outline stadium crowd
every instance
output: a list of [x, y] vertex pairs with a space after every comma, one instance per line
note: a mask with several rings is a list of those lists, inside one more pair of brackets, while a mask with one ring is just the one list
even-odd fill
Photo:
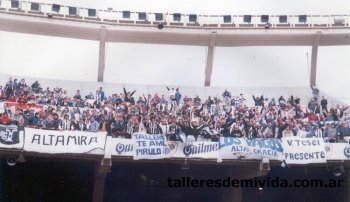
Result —
[[13, 124], [17, 125], [21, 128], [29, 127], [53, 130], [74, 130], [95, 132], [100, 131], [107, 131], [110, 136], [122, 138], [130, 138], [132, 133], [142, 131], [151, 134], [163, 134], [171, 141], [183, 141], [187, 137], [199, 141], [218, 141], [220, 136], [256, 138], [278, 138], [291, 136], [308, 137], [322, 137], [328, 142], [342, 142], [346, 136], [350, 136], [348, 106], [337, 106], [330, 109], [326, 98], [315, 95], [309, 102], [308, 106], [301, 106], [299, 97], [291, 95], [287, 97], [281, 96], [277, 99], [273, 98], [269, 99], [261, 95], [257, 96], [253, 95], [254, 106], [246, 106], [246, 99], [242, 93], [234, 96], [227, 90], [223, 92], [221, 97], [209, 97], [203, 101], [199, 96], [193, 98], [181, 95], [179, 88], [171, 88], [167, 87], [168, 95], [149, 94], [134, 98], [135, 90], [131, 92], [127, 90], [107, 96], [101, 86], [95, 94], [91, 93], [83, 97], [78, 89], [73, 97], [69, 97], [66, 90], [59, 88], [43, 88], [38, 81], [30, 85], [26, 83], [25, 79], [20, 80], [9, 78], [8, 82], [0, 87], [0, 124], [6, 125]]

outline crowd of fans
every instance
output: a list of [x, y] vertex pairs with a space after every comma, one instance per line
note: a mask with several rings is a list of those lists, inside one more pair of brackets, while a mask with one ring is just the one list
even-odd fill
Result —
[[[61, 88], [42, 88], [38, 80], [29, 86], [24, 79], [20, 80], [10, 78], [4, 86], [0, 86], [0, 100], [4, 103], [0, 110], [0, 123], [5, 125], [16, 124], [21, 128], [28, 127], [55, 130], [74, 130], [95, 132], [104, 130], [114, 137], [125, 138], [130, 138], [132, 133], [142, 131], [151, 134], [164, 134], [169, 140], [182, 141], [187, 137], [199, 141], [218, 141], [219, 137], [276, 138], [293, 136], [306, 137], [321, 137], [330, 142], [343, 142], [345, 136], [350, 136], [349, 116], [347, 112], [348, 107], [338, 105], [330, 109], [326, 98], [315, 96], [310, 100], [308, 106], [301, 106], [299, 96], [292, 96], [268, 99], [262, 95], [257, 96], [253, 95], [254, 106], [246, 106], [246, 99], [242, 93], [234, 96], [229, 91], [225, 90], [220, 97], [209, 97], [203, 101], [199, 96], [192, 98], [181, 94], [179, 88], [170, 88], [166, 86], [168, 95], [149, 94], [138, 97], [134, 97], [136, 90], [130, 92], [124, 88], [123, 92], [107, 96], [101, 86], [95, 93], [83, 96], [78, 89], [73, 97], [67, 96], [67, 91]], [[27, 108], [28, 103], [33, 103], [43, 108]], [[17, 107], [10, 107], [10, 103], [15, 103]]]

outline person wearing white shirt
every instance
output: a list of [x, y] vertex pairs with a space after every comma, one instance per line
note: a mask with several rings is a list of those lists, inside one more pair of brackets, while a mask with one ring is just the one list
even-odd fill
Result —
[[289, 129], [291, 128], [287, 127], [282, 133], [282, 136], [285, 137], [293, 137], [294, 135], [293, 131]]
[[306, 138], [306, 137], [308, 133], [305, 129], [304, 127], [299, 126], [298, 131], [296, 136], [298, 137], [305, 138]]

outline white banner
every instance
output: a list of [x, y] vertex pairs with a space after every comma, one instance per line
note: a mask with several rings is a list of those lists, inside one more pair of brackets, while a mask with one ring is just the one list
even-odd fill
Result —
[[325, 147], [326, 155], [327, 160], [350, 160], [350, 144], [346, 143], [325, 143]]
[[222, 159], [234, 159], [245, 158], [249, 157], [249, 149], [246, 140], [243, 138], [224, 137], [220, 137], [219, 144], [219, 149], [220, 147], [219, 154]]
[[18, 127], [15, 125], [0, 125], [0, 148], [19, 149], [23, 149], [24, 139], [23, 135], [23, 131], [19, 131]]
[[39, 129], [25, 128], [25, 139], [24, 150], [29, 152], [50, 153], [75, 153], [79, 154], [84, 153], [95, 154], [99, 154], [103, 155], [105, 146], [106, 136], [106, 132], [98, 132], [96, 133], [92, 132], [70, 131], [63, 131], [45, 130]]
[[253, 159], [258, 159], [267, 158], [275, 160], [282, 160], [284, 159], [283, 152], [282, 143], [280, 139], [270, 138], [266, 139], [255, 139], [249, 140], [251, 139], [245, 139], [247, 143], [250, 155], [246, 158]]
[[185, 144], [181, 142], [177, 142], [173, 141], [175, 142], [168, 142], [169, 146], [171, 150], [171, 157], [178, 158], [198, 158], [213, 159], [217, 159], [219, 154], [219, 146], [217, 142], [193, 142], [191, 145], [185, 146]]
[[170, 149], [168, 146], [165, 136], [158, 134], [135, 133], [134, 133], [132, 136], [134, 152], [134, 160], [145, 159], [160, 159], [169, 158], [170, 156]]
[[287, 164], [298, 164], [319, 163], [326, 163], [326, 154], [324, 140], [321, 138], [309, 138], [289, 137], [285, 137], [283, 138], [282, 139], [282, 143], [284, 155]]
[[108, 147], [108, 149], [110, 149], [112, 157], [113, 156], [133, 156], [134, 154], [133, 145], [134, 143], [132, 139], [127, 139], [113, 138], [109, 136], [108, 135], [106, 142], [106, 151]]

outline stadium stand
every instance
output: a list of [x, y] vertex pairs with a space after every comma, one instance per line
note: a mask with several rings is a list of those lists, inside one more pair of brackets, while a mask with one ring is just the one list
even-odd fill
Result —
[[[324, 96], [320, 97], [319, 94], [311, 93], [311, 89], [287, 89], [290, 90], [275, 89], [276, 94], [272, 96], [273, 90], [268, 89], [269, 95], [262, 89], [251, 89], [247, 93], [236, 89], [232, 91], [216, 88], [210, 89], [206, 88], [206, 93], [199, 88], [185, 91], [182, 87], [157, 86], [140, 89], [135, 86], [129, 86], [119, 91], [120, 86], [109, 84], [107, 94], [104, 87], [96, 87], [101, 84], [94, 83], [95, 88], [90, 88], [89, 91], [78, 82], [73, 85], [58, 81], [46, 80], [45, 84], [51, 83], [50, 87], [32, 79], [19, 79], [3, 76], [0, 95], [2, 102], [0, 123], [5, 125], [14, 124], [21, 128], [28, 127], [56, 130], [75, 130], [96, 132], [101, 131], [107, 131], [110, 136], [129, 139], [132, 133], [142, 131], [152, 134], [164, 134], [168, 140], [177, 141], [218, 141], [219, 137], [274, 138], [279, 138], [288, 136], [311, 137], [322, 137], [328, 142], [343, 142], [345, 137], [350, 137], [348, 106], [329, 102]], [[202, 91], [201, 97], [196, 94]], [[66, 86], [70, 86], [70, 90], [66, 90]], [[78, 90], [71, 90], [74, 86]]]

